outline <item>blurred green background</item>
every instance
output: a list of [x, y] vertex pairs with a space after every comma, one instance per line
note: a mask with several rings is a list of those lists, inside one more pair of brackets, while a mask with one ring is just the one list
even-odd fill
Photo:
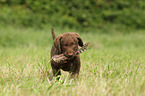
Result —
[[[0, 96], [71, 96], [139, 96], [145, 96], [145, 50], [145, 0], [0, 0]], [[52, 78], [52, 72], [50, 62], [50, 53], [53, 42], [51, 34], [51, 28], [54, 28], [56, 36], [65, 32], [75, 32], [79, 33], [84, 43], [90, 42], [89, 48], [90, 49], [80, 55], [81, 59], [81, 69], [79, 79], [73, 81], [68, 78], [69, 75], [64, 73], [60, 76], [60, 80], [56, 82], [55, 78]]]
[[49, 27], [70, 28], [70, 29], [74, 28], [81, 31], [95, 30], [97, 29], [110, 28], [110, 25], [115, 25], [115, 28], [120, 28], [120, 29], [124, 28], [131, 29], [145, 29], [145, 23], [144, 25], [145, 17], [145, 1], [143, 0], [0, 0], [0, 24], [5, 26], [10, 25], [24, 27], [34, 27], [42, 29]]

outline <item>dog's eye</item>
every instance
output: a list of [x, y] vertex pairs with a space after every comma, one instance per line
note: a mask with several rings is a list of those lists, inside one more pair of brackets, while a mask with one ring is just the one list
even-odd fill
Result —
[[72, 44], [75, 45], [77, 44]]
[[63, 46], [67, 46], [65, 43]]

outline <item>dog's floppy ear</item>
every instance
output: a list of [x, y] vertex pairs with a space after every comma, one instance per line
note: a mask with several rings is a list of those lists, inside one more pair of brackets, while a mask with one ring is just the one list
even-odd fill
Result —
[[55, 46], [58, 51], [59, 49], [60, 54], [61, 52], [61, 48], [60, 41], [62, 37], [62, 35], [60, 35], [54, 39], [54, 46]]
[[78, 43], [80, 47], [81, 46], [82, 47], [83, 46], [83, 42], [78, 33], [73, 33], [75, 36], [79, 41]]

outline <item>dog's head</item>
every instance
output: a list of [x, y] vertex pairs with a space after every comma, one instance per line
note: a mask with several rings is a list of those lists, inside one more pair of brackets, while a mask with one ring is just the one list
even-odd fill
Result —
[[73, 33], [67, 32], [69, 33], [65, 33], [61, 35], [59, 35], [59, 36], [55, 38], [54, 42], [54, 46], [56, 47], [59, 52], [59, 53], [63, 53], [67, 58], [68, 56], [68, 59], [73, 59], [76, 54], [76, 53], [78, 50], [78, 46], [82, 46], [81, 47], [83, 46], [83, 42], [78, 33]]

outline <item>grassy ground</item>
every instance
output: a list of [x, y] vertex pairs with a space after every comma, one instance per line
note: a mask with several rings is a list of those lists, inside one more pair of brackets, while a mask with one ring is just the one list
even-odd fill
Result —
[[[103, 34], [90, 32], [88, 33], [80, 33], [80, 35], [85, 42], [90, 41], [90, 49], [87, 51], [81, 54], [81, 60], [82, 64], [79, 79], [77, 80], [69, 79], [67, 73], [65, 72], [62, 74], [59, 81], [56, 81], [56, 78], [52, 78], [51, 72], [50, 61], [49, 63], [50, 56], [50, 52], [52, 44], [52, 38], [49, 30], [45, 30], [25, 29], [7, 27], [5, 28], [0, 28], [0, 95], [3, 96], [5, 95], [10, 96], [28, 96], [33, 95], [31, 96], [39, 95], [44, 96], [42, 95], [73, 96], [133, 96], [145, 96], [145, 30], [139, 31], [135, 33], [123, 34], [118, 32], [111, 34]], [[56, 30], [56, 35], [60, 34], [59, 30]], [[63, 30], [63, 32], [69, 31], [71, 30]], [[113, 31], [109, 30], [107, 31]], [[113, 30], [114, 31], [118, 30]]]

